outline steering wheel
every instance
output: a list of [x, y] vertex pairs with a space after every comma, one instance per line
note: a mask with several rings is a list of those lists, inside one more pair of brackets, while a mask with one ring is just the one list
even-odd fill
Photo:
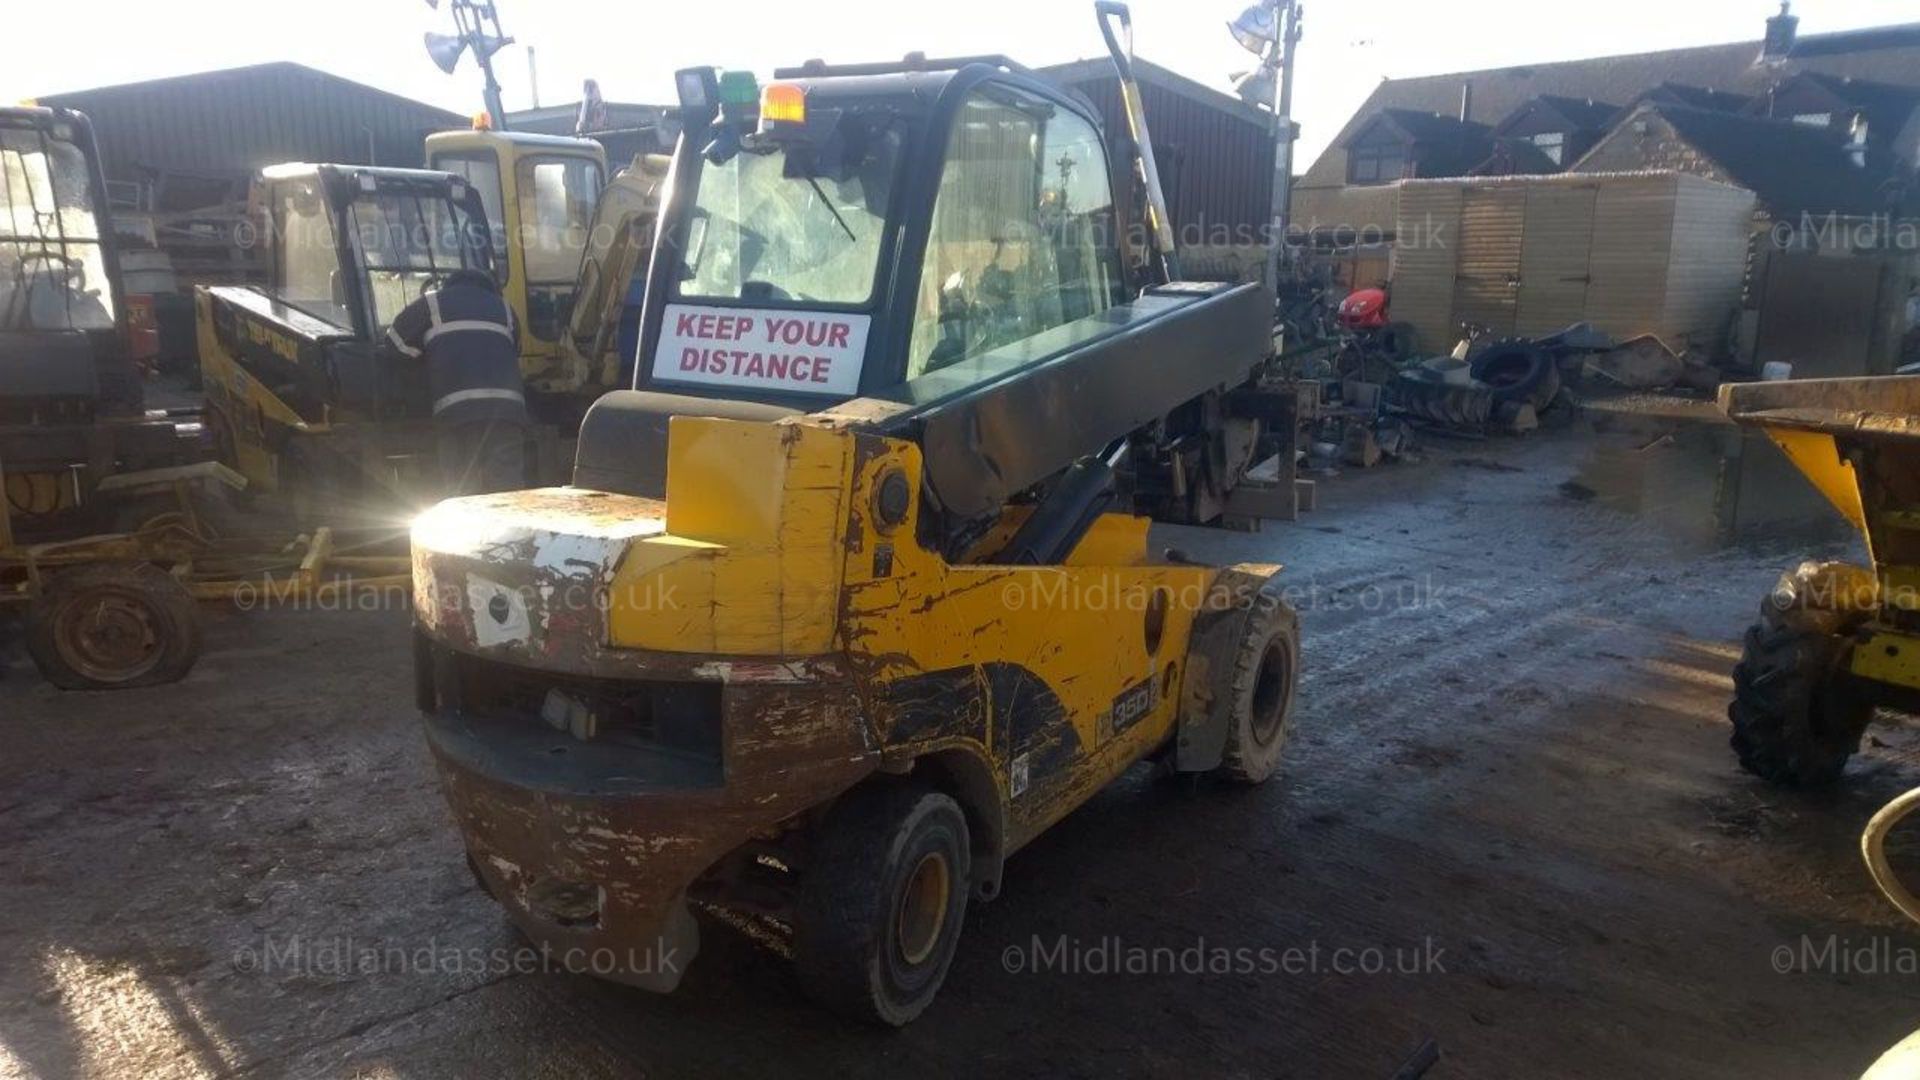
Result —
[[34, 262], [44, 262], [58, 265], [64, 269], [69, 289], [76, 291], [84, 291], [86, 284], [86, 269], [82, 261], [68, 254], [47, 248], [42, 249], [22, 255], [18, 264], [18, 274], [23, 281], [27, 275], [27, 267]]

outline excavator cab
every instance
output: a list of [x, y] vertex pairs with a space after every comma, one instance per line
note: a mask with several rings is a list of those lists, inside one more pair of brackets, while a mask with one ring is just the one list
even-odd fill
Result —
[[593, 140], [521, 132], [471, 131], [436, 132], [426, 139], [427, 168], [461, 175], [479, 193], [491, 231], [492, 250], [503, 292], [525, 332], [520, 346], [523, 373], [529, 393], [554, 395], [595, 394], [610, 388], [589, 365], [577, 362], [568, 338], [583, 257], [595, 228], [595, 211], [608, 184], [605, 149]]

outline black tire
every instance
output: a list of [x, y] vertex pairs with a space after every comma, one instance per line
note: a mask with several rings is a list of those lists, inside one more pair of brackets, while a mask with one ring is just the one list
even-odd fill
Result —
[[1510, 338], [1492, 342], [1473, 355], [1469, 364], [1472, 378], [1489, 386], [1496, 401], [1530, 404], [1539, 412], [1544, 412], [1562, 387], [1558, 367], [1549, 351], [1530, 341]]
[[793, 926], [793, 955], [798, 978], [809, 996], [832, 1011], [855, 1020], [898, 1027], [915, 1019], [933, 999], [947, 975], [959, 937], [970, 888], [970, 835], [963, 811], [951, 797], [918, 786], [890, 784], [855, 790], [831, 811], [804, 871]]
[[191, 670], [200, 653], [200, 631], [193, 600], [181, 582], [149, 563], [98, 563], [72, 567], [56, 574], [29, 606], [26, 633], [29, 652], [45, 679], [68, 690], [128, 689], [176, 682]]
[[1245, 784], [1262, 784], [1276, 771], [1290, 735], [1299, 668], [1299, 630], [1297, 613], [1284, 601], [1275, 582], [1270, 581], [1257, 593], [1234, 664], [1232, 710], [1220, 773], [1227, 778]]
[[1808, 788], [1832, 784], [1841, 775], [1873, 714], [1872, 705], [1851, 692], [1840, 675], [1852, 648], [1850, 639], [1828, 635], [1808, 626], [1797, 625], [1768, 608], [1746, 634], [1742, 658], [1733, 671], [1735, 695], [1727, 710], [1733, 728], [1730, 743], [1744, 769], [1769, 782], [1780, 786]]
[[1418, 333], [1412, 324], [1404, 322], [1391, 322], [1379, 331], [1377, 342], [1379, 350], [1396, 368], [1413, 359], [1419, 352]]

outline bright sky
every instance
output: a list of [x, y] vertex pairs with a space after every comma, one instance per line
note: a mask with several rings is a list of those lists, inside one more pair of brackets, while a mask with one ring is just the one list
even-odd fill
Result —
[[[577, 101], [582, 79], [597, 77], [608, 100], [670, 103], [673, 69], [703, 64], [750, 68], [763, 76], [775, 66], [817, 56], [836, 62], [896, 58], [913, 49], [936, 55], [1002, 52], [1031, 66], [1103, 54], [1090, 0], [965, 0], [943, 3], [855, 0], [718, 0], [664, 4], [585, 0], [497, 0], [504, 29], [518, 40], [495, 57], [510, 111], [533, 103], [525, 46], [536, 48], [541, 102], [548, 105]], [[278, 59], [291, 60], [468, 114], [480, 108], [480, 77], [469, 59], [449, 78], [430, 63], [419, 40], [425, 30], [451, 31], [451, 17], [420, 0], [191, 0], [141, 5], [128, 0], [62, 0], [8, 5], [8, 53], [0, 69], [0, 101]], [[1307, 0], [1295, 92], [1304, 168], [1383, 77], [1399, 77], [1758, 38], [1775, 0], [1611, 0], [1592, 4], [1553, 0]], [[1139, 55], [1222, 89], [1252, 60], [1229, 39], [1224, 25], [1247, 0], [1132, 0]], [[1802, 34], [1863, 27], [1920, 18], [1913, 0], [1800, 0]]]

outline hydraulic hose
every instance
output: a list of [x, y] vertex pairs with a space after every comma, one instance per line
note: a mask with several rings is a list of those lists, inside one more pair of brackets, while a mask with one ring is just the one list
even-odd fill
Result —
[[1911, 920], [1920, 923], [1920, 900], [1901, 883], [1887, 860], [1884, 849], [1886, 839], [1894, 827], [1920, 807], [1920, 788], [1915, 788], [1889, 802], [1872, 817], [1862, 833], [1861, 846], [1863, 857], [1877, 886], [1890, 902]]

